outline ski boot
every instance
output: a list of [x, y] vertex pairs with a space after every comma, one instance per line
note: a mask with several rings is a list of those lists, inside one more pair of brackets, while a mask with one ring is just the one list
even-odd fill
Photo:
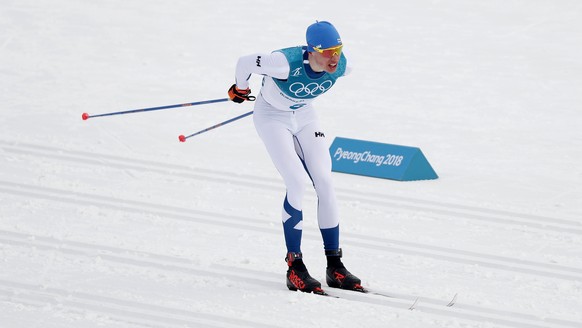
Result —
[[302, 253], [297, 253], [289, 252], [287, 255], [286, 260], [288, 267], [286, 278], [286, 283], [289, 290], [295, 291], [299, 290], [303, 292], [326, 295], [325, 294], [321, 287], [321, 283], [312, 277], [311, 277], [302, 260]]
[[325, 250], [328, 264], [326, 271], [326, 281], [328, 286], [334, 288], [338, 288], [363, 292], [367, 292], [361, 285], [361, 280], [357, 277], [349, 272], [341, 261], [342, 253], [341, 248], [337, 250]]

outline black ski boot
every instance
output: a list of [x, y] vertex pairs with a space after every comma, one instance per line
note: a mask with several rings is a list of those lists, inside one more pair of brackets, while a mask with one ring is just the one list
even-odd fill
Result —
[[321, 283], [312, 277], [311, 277], [302, 260], [302, 253], [295, 253], [291, 252], [287, 254], [286, 261], [288, 265], [288, 268], [286, 276], [286, 281], [288, 289], [294, 291], [299, 290], [303, 292], [320, 294], [325, 295], [325, 293], [321, 287]]
[[326, 271], [326, 281], [329, 287], [336, 288], [359, 291], [363, 292], [367, 291], [361, 286], [361, 280], [357, 277], [349, 272], [341, 261], [342, 253], [342, 249], [336, 250], [326, 250], [327, 261], [328, 263]]

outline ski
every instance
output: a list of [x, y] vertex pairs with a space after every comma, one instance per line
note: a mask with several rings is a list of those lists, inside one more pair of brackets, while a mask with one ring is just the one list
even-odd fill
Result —
[[320, 288], [317, 288], [313, 290], [312, 293], [317, 295], [329, 297], [335, 298], [339, 298], [339, 296], [331, 295], [327, 293], [327, 292]]
[[410, 306], [408, 310], [410, 310], [410, 311], [414, 310], [420, 299], [420, 297], [417, 297], [414, 301], [412, 305]]
[[[305, 292], [303, 293], [318, 295], [318, 296], [322, 296], [336, 298], [341, 298], [338, 296], [329, 294], [327, 292], [320, 288], [317, 288], [310, 292]], [[297, 291], [297, 289], [289, 289], [292, 291]]]
[[450, 307], [451, 307], [455, 304], [457, 299], [458, 293], [455, 293], [455, 294], [450, 302], [445, 306]]
[[335, 298], [338, 299], [342, 297], [339, 296], [330, 294], [324, 291], [325, 292], [319, 293], [314, 292], [312, 293], [320, 296]]
[[[383, 292], [370, 291], [369, 293], [374, 295], [391, 298], [399, 298], [401, 297], [392, 296], [388, 294], [382, 293]], [[458, 293], [455, 293], [452, 298], [445, 306], [447, 307], [451, 307], [455, 305], [458, 297]], [[421, 297], [417, 296], [414, 300], [414, 302], [410, 309], [411, 310], [415, 308], [419, 301]]]
[[[408, 299], [402, 297], [394, 296], [384, 292], [372, 290], [363, 287], [359, 285], [353, 289], [349, 289], [333, 288], [339, 290], [359, 293], [378, 296], [387, 298], [396, 299]], [[321, 288], [317, 288], [310, 293], [321, 296], [330, 297], [340, 299], [341, 297], [334, 294], [330, 294]], [[420, 302], [421, 297], [416, 296], [413, 300], [413, 302], [407, 310], [414, 310]], [[455, 305], [458, 297], [458, 293], [455, 293], [451, 300], [444, 306], [451, 307]]]
[[[405, 299], [402, 297], [395, 296], [384, 292], [373, 290], [368, 289], [358, 285], [358, 288], [352, 289], [341, 289], [343, 290], [356, 292], [366, 294], [378, 296], [387, 298], [396, 299]], [[448, 303], [444, 304], [446, 307], [450, 307], [454, 306], [456, 302], [458, 297], [458, 293], [455, 293], [451, 300]], [[414, 310], [417, 306], [421, 298], [418, 296], [413, 299], [413, 304], [409, 307], [409, 310]]]

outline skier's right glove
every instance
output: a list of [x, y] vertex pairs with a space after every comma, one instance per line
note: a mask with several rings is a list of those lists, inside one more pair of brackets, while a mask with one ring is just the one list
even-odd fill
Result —
[[241, 103], [245, 101], [246, 100], [250, 101], [254, 101], [256, 99], [255, 97], [250, 95], [251, 91], [250, 88], [245, 89], [241, 89], [237, 88], [236, 84], [233, 84], [228, 91], [228, 93], [230, 100], [237, 103]]

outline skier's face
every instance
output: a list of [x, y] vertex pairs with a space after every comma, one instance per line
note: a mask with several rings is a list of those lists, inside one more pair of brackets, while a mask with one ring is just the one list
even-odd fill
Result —
[[330, 57], [326, 56], [326, 54], [317, 52], [317, 51], [309, 53], [309, 62], [312, 69], [317, 72], [321, 72], [324, 71], [329, 73], [333, 73], [337, 70], [337, 66], [339, 62], [340, 58], [341, 51], [332, 53]]

